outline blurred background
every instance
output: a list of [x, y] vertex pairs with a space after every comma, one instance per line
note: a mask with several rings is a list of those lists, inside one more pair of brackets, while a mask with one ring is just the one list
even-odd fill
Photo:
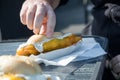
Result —
[[[67, 33], [71, 32], [75, 34], [82, 34], [83, 31], [86, 27], [92, 20], [93, 19], [91, 15], [91, 10], [93, 6], [89, 1], [90, 0], [69, 0], [69, 1], [66, 5], [62, 6], [55, 10], [55, 11], [57, 18], [57, 22], [56, 26], [55, 31], [59, 31], [65, 33]], [[28, 30], [26, 26], [21, 24], [19, 16], [19, 14], [22, 4], [25, 1], [23, 0], [15, 0], [9, 1], [11, 0], [0, 0], [0, 40], [18, 39], [20, 39], [27, 38], [33, 34], [33, 32], [29, 30]]]

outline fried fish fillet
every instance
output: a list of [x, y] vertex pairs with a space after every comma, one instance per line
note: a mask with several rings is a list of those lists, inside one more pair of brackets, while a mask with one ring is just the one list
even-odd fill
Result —
[[13, 74], [4, 74], [6, 75], [1, 75], [0, 78], [0, 80], [26, 80], [22, 77], [16, 76]]
[[[66, 36], [59, 34], [59, 36], [56, 35], [57, 37], [52, 38], [46, 41], [43, 41], [47, 39], [47, 37], [46, 37], [42, 35], [43, 36], [39, 35], [32, 35], [38, 38], [36, 39], [35, 37], [34, 40], [29, 40], [34, 38], [29, 38], [28, 41], [30, 44], [28, 44], [25, 46], [18, 49], [16, 53], [18, 55], [30, 56], [31, 54], [36, 55], [41, 54], [39, 53], [44, 53], [45, 54], [47, 52], [55, 50], [64, 48], [72, 45], [76, 43], [82, 39], [82, 37], [81, 36], [77, 36], [73, 34], [68, 35]], [[42, 51], [38, 51], [36, 48], [34, 44], [42, 44]], [[61, 36], [65, 36], [63, 37], [61, 39]]]

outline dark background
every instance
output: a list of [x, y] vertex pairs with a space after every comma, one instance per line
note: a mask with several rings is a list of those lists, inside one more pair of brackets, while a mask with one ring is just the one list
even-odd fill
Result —
[[32, 31], [28, 30], [26, 26], [25, 28], [25, 26], [21, 24], [19, 14], [22, 4], [24, 1], [25, 0], [0, 0], [0, 26], [2, 35], [2, 39], [11, 39], [20, 38], [24, 38], [30, 36], [32, 33]]
[[[27, 28], [27, 27], [22, 24], [21, 24], [19, 15], [20, 11], [22, 5], [25, 0], [0, 0], [0, 25], [2, 37], [2, 40], [13, 39], [27, 38], [33, 34], [33, 32], [28, 29]], [[76, 34], [81, 34], [82, 31], [85, 27], [88, 22], [88, 21], [86, 22], [87, 19], [85, 19], [89, 17], [87, 15], [86, 17], [86, 12], [84, 3], [83, 1], [85, 0], [69, 0], [69, 1], [66, 5], [62, 6], [55, 10], [56, 15], [57, 17], [57, 21], [55, 31], [59, 31], [64, 33], [68, 33], [70, 32]], [[88, 10], [86, 11], [89, 11], [91, 7], [89, 4], [86, 9]]]

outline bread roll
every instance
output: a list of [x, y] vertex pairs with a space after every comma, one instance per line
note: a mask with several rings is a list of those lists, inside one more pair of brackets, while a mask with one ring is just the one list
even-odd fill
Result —
[[35, 61], [28, 57], [22, 56], [14, 56], [7, 55], [3, 56], [0, 56], [0, 80], [54, 80], [54, 79], [51, 75], [43, 74], [42, 75], [42, 71], [40, 67]]
[[26, 56], [35, 55], [40, 55], [38, 54], [43, 53], [45, 54], [47, 52], [53, 51], [59, 49], [65, 48], [72, 45], [76, 43], [82, 39], [81, 36], [77, 36], [73, 34], [69, 33], [71, 34], [63, 34], [59, 32], [55, 32], [52, 37], [53, 38], [48, 38], [44, 35], [34, 35], [28, 39], [28, 40], [25, 44], [19, 45], [21, 46], [17, 49], [16, 54], [17, 55], [22, 55]]
[[[40, 42], [45, 40], [48, 39], [45, 35], [33, 35], [27, 40], [27, 44], [32, 44]], [[63, 34], [59, 32], [55, 32], [51, 38], [53, 38], [58, 37], [63, 35]]]
[[24, 56], [0, 56], [0, 72], [8, 73], [17, 74], [33, 75], [37, 74], [41, 74], [42, 72], [40, 67], [36, 62], [29, 58]]
[[32, 44], [43, 41], [44, 40], [48, 38], [44, 35], [33, 35], [27, 40], [27, 44]]

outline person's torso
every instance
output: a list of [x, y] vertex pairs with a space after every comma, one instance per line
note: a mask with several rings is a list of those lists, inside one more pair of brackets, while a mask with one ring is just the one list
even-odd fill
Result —
[[113, 53], [112, 56], [114, 56], [120, 53], [120, 24], [116, 23], [110, 18], [105, 15], [105, 12], [108, 8], [104, 6], [109, 3], [117, 5], [120, 5], [120, 0], [91, 0], [92, 2], [95, 6], [93, 9], [92, 13], [94, 18], [94, 20], [92, 26], [92, 34], [95, 35], [103, 36], [108, 38], [109, 40], [109, 50], [107, 50], [111, 53]]

